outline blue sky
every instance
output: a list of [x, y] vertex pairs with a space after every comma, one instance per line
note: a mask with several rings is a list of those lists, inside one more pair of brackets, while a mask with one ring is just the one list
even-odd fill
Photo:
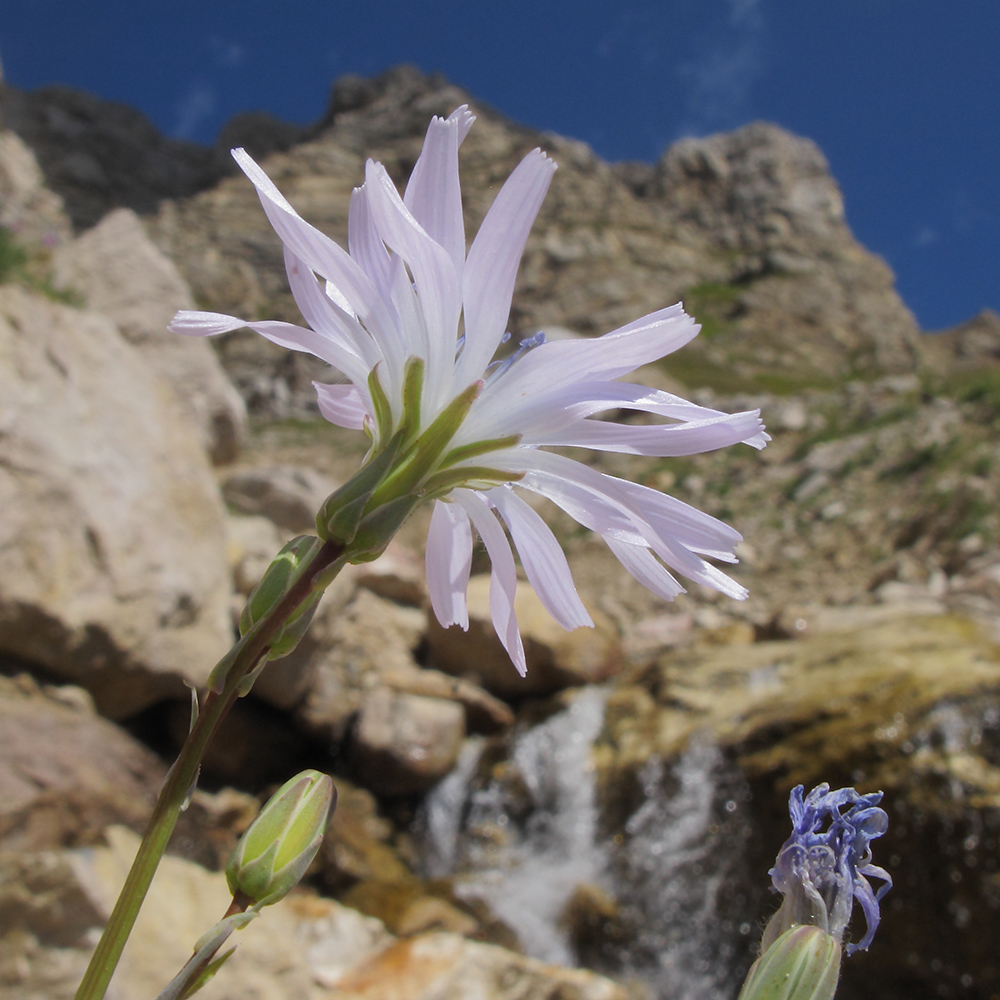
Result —
[[0, 7], [0, 53], [7, 82], [26, 89], [57, 82], [138, 107], [168, 134], [209, 143], [225, 120], [239, 110], [266, 109], [285, 119], [306, 123], [322, 115], [333, 78], [347, 71], [369, 76], [403, 60], [443, 74], [517, 121], [587, 140], [605, 159], [655, 160], [667, 144], [683, 135], [703, 135], [763, 117], [818, 141], [844, 191], [849, 222], [862, 242], [885, 257], [896, 271], [900, 292], [926, 330], [958, 323], [985, 306], [1000, 310], [1000, 4], [993, 0], [711, 0], [579, 0], [573, 4], [540, 0], [386, 0], [366, 3], [329, 0], [185, 0], [149, 5], [117, 0], [11, 0]]

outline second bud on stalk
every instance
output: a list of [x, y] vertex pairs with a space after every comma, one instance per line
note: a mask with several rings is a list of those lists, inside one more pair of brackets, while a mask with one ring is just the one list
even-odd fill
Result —
[[255, 909], [279, 901], [301, 880], [320, 847], [336, 801], [336, 793], [331, 777], [314, 770], [306, 770], [288, 781], [273, 795], [241, 838], [226, 868], [227, 881], [234, 897], [241, 893]]

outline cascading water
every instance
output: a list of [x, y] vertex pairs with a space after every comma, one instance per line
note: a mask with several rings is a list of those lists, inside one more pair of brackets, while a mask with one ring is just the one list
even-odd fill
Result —
[[[458, 767], [427, 799], [423, 818], [425, 871], [430, 877], [452, 876], [459, 896], [481, 901], [517, 935], [526, 954], [557, 964], [587, 964], [618, 977], [645, 982], [656, 996], [678, 1000], [712, 1000], [735, 995], [749, 960], [750, 923], [739, 923], [747, 902], [736, 898], [745, 880], [743, 861], [748, 830], [741, 808], [747, 797], [746, 786], [711, 742], [697, 739], [672, 766], [651, 758], [641, 770], [642, 800], [619, 830], [609, 830], [600, 813], [591, 748], [602, 727], [605, 695], [600, 689], [582, 689], [567, 709], [516, 735], [505, 759], [484, 768], [487, 741], [470, 739]], [[614, 933], [582, 952], [573, 936], [570, 910], [581, 887], [612, 901]]]
[[605, 859], [596, 837], [597, 815], [590, 749], [602, 727], [604, 696], [598, 689], [584, 690], [567, 710], [524, 732], [515, 742], [504, 771], [515, 780], [506, 782], [503, 775], [478, 789], [470, 786], [483, 743], [470, 741], [457, 769], [429, 796], [424, 819], [428, 845], [425, 864], [428, 875], [459, 874], [455, 889], [461, 896], [483, 900], [497, 918], [516, 931], [526, 953], [553, 963], [572, 964], [575, 958], [559, 919], [573, 890], [581, 883], [595, 883], [600, 879]]

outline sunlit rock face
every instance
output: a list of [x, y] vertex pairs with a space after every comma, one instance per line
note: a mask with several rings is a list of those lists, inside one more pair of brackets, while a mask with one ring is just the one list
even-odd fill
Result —
[[229, 643], [228, 600], [229, 582], [222, 503], [196, 429], [173, 392], [108, 318], [54, 302], [19, 285], [0, 285], [0, 525], [0, 651], [87, 687], [104, 713], [121, 719], [161, 698], [183, 693], [183, 679], [199, 684]]
[[217, 357], [208, 345], [182, 342], [165, 328], [178, 303], [193, 304], [191, 293], [177, 269], [149, 239], [139, 218], [129, 209], [115, 209], [83, 235], [58, 247], [53, 256], [53, 286], [113, 320], [127, 340], [141, 351], [152, 369], [168, 381], [199, 430], [204, 448], [217, 466], [234, 460], [246, 434], [246, 410], [242, 400], [222, 370]]

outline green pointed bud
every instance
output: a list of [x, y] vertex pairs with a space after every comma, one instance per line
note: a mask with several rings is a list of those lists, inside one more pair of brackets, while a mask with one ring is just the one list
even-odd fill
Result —
[[351, 563], [360, 563], [372, 561], [380, 556], [405, 520], [424, 499], [422, 495], [405, 495], [386, 503], [366, 515], [359, 525], [354, 539], [345, 554]]
[[751, 968], [738, 1000], [833, 1000], [838, 982], [842, 948], [838, 939], [813, 925], [797, 925], [782, 933]]
[[472, 384], [456, 396], [438, 415], [414, 443], [404, 463], [394, 470], [376, 492], [373, 501], [378, 506], [411, 492], [432, 472], [465, 419], [482, 390], [484, 384], [481, 380]]
[[325, 540], [334, 539], [348, 545], [353, 539], [366, 507], [374, 491], [390, 472], [397, 458], [403, 441], [404, 430], [395, 434], [382, 449], [371, 457], [351, 479], [329, 496], [324, 502], [317, 515], [316, 522], [318, 535]]
[[235, 897], [240, 892], [256, 908], [278, 902], [300, 881], [317, 853], [336, 802], [336, 790], [329, 776], [313, 770], [306, 770], [284, 784], [267, 803], [241, 838], [226, 867], [227, 882]]
[[377, 441], [386, 439], [390, 434], [393, 422], [391, 404], [387, 395], [381, 384], [378, 372], [381, 362], [378, 362], [369, 374], [368, 385], [376, 423]]
[[402, 397], [403, 401], [403, 426], [413, 434], [420, 426], [422, 392], [425, 364], [422, 358], [410, 356], [405, 365]]
[[245, 635], [259, 621], [268, 615], [283, 598], [297, 578], [299, 573], [311, 560], [322, 545], [321, 539], [308, 535], [301, 535], [291, 540], [282, 548], [250, 595], [240, 616], [240, 634]]

